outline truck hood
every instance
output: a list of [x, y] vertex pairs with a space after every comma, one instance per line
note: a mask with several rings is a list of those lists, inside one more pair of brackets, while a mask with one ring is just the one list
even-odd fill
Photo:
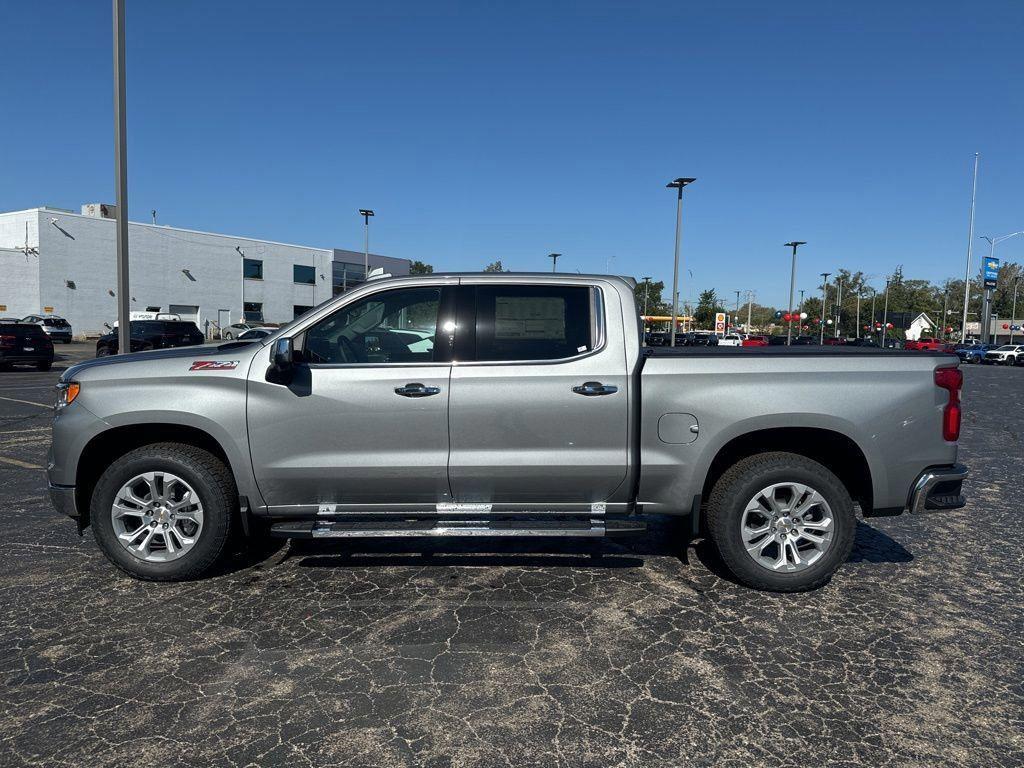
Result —
[[196, 360], [220, 360], [245, 361], [246, 366], [255, 353], [261, 348], [262, 344], [258, 342], [232, 342], [171, 348], [115, 355], [93, 359], [75, 365], [65, 370], [60, 379], [61, 382], [71, 380], [85, 371], [99, 369], [109, 366], [116, 366], [119, 370], [104, 371], [105, 375], [130, 376], [130, 372], [121, 367], [126, 366], [192, 358]]

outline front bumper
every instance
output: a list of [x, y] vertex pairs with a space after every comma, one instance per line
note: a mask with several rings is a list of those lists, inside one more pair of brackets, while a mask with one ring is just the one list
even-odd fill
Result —
[[60, 486], [49, 483], [48, 486], [51, 502], [58, 512], [77, 520], [80, 516], [77, 506], [75, 494], [76, 490], [74, 486]]
[[962, 492], [962, 484], [969, 472], [964, 465], [957, 464], [951, 466], [931, 467], [920, 474], [911, 491], [908, 503], [908, 510], [913, 513], [947, 511], [965, 506], [966, 502]]

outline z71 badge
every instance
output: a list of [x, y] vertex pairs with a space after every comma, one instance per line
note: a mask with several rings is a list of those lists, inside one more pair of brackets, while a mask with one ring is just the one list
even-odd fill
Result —
[[212, 370], [231, 370], [237, 367], [239, 361], [193, 361], [189, 371]]

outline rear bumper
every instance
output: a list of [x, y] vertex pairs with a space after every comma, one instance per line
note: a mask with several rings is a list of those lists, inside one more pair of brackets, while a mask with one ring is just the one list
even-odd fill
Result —
[[51, 502], [58, 512], [77, 520], [80, 516], [76, 502], [75, 492], [76, 490], [74, 486], [60, 486], [50, 483], [48, 486]]
[[951, 466], [931, 467], [920, 474], [911, 491], [908, 503], [908, 511], [913, 513], [945, 511], [964, 507], [966, 502], [962, 492], [962, 484], [968, 473], [966, 466], [957, 464]]

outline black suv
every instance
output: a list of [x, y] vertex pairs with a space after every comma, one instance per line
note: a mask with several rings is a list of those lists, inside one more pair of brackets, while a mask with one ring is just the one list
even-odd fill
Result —
[[52, 342], [41, 326], [32, 324], [12, 323], [0, 323], [0, 369], [5, 369], [15, 364], [30, 364], [41, 370], [50, 370], [54, 357], [54, 348]]
[[[131, 352], [165, 348], [198, 345], [204, 342], [205, 336], [192, 321], [143, 320], [145, 321], [130, 321]], [[119, 349], [117, 330], [99, 337], [96, 346], [96, 357], [102, 357], [117, 354]]]

